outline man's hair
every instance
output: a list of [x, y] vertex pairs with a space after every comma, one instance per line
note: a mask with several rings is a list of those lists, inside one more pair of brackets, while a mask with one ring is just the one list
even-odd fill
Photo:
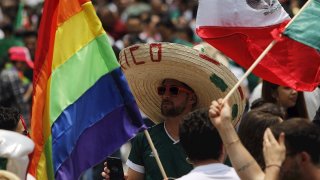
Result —
[[283, 119], [285, 119], [286, 113], [284, 109], [280, 106], [276, 104], [268, 102], [261, 98], [258, 99], [252, 102], [251, 109], [251, 110], [255, 110], [263, 112], [272, 114], [273, 115], [277, 116]]
[[0, 129], [11, 130], [11, 131], [15, 131], [18, 125], [20, 118], [20, 114], [18, 110], [13, 108], [0, 107]]
[[[273, 104], [269, 103], [272, 105], [265, 106], [270, 110], [274, 109], [273, 113], [267, 111], [267, 110], [260, 107], [250, 111], [246, 114], [243, 117], [239, 126], [238, 132], [240, 140], [250, 153], [255, 159], [262, 169], [264, 169], [265, 165], [265, 164], [262, 151], [263, 145], [262, 146], [264, 132], [267, 128], [275, 124], [279, 124], [280, 122], [280, 117], [275, 114], [281, 114], [279, 109], [278, 108], [278, 112], [276, 107], [272, 108], [270, 108]], [[261, 108], [260, 110], [258, 109]]]
[[208, 109], [199, 109], [190, 113], [185, 117], [184, 117], [183, 121], [180, 125], [179, 131], [180, 141], [189, 159], [193, 161], [198, 161], [210, 159], [218, 160], [221, 155], [222, 151], [222, 141], [218, 132], [215, 127], [211, 124], [208, 113]]
[[285, 142], [287, 153], [290, 157], [291, 156], [295, 155], [301, 152], [305, 152], [309, 154], [313, 163], [318, 166], [320, 165], [320, 128], [314, 124], [310, 122], [310, 120], [302, 118], [293, 118], [271, 127], [271, 129], [276, 138], [278, 138], [280, 133], [283, 132], [285, 133]]

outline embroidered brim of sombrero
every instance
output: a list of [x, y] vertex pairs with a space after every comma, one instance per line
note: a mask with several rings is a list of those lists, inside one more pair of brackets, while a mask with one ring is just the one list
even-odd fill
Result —
[[[120, 53], [120, 64], [139, 107], [150, 119], [156, 123], [162, 122], [164, 118], [161, 113], [161, 99], [157, 92], [157, 87], [161, 84], [164, 79], [176, 79], [190, 86], [195, 92], [198, 98], [197, 108], [209, 107], [212, 100], [225, 97], [232, 87], [237, 83], [237, 79], [233, 73], [226, 67], [217, 61], [204, 54], [199, 51], [183, 45], [171, 43], [155, 43], [151, 44], [137, 44], [123, 49]], [[232, 111], [232, 119], [234, 124], [237, 124], [244, 110], [245, 102], [241, 88], [239, 88], [231, 97], [229, 101]]]

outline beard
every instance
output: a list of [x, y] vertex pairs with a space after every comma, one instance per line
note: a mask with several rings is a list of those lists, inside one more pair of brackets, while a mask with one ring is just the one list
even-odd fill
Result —
[[186, 102], [177, 107], [176, 107], [172, 101], [167, 100], [163, 100], [161, 104], [161, 114], [166, 117], [174, 117], [178, 116], [182, 114], [186, 108]]

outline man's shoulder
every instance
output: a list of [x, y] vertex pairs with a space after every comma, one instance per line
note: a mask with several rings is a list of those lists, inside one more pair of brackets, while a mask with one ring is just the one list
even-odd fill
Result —
[[192, 180], [196, 179], [207, 180], [240, 180], [240, 179], [237, 174], [232, 172], [230, 175], [230, 173], [222, 174], [216, 174], [214, 173], [212, 174], [204, 172], [191, 172], [181, 177], [176, 180]]
[[205, 177], [207, 176], [202, 173], [196, 172], [191, 172], [177, 179], [178, 180], [193, 180], [198, 179], [205, 180], [212, 179], [209, 177]]
[[149, 133], [155, 133], [161, 131], [161, 133], [164, 129], [164, 123], [161, 123], [157, 124], [153, 126], [148, 129]]
[[223, 164], [219, 163], [211, 163], [213, 164], [204, 165], [196, 167], [188, 174], [180, 178], [179, 180], [183, 180], [200, 179], [207, 180], [211, 179], [212, 180], [219, 179], [238, 180], [240, 179], [237, 174], [233, 168]]
[[[157, 124], [147, 129], [147, 131], [151, 134], [157, 133], [164, 132], [164, 123], [161, 123]], [[145, 136], [144, 132], [140, 132], [137, 136]]]
[[[159, 134], [160, 133], [164, 131], [163, 123], [162, 123], [155, 125], [149, 128], [148, 128], [147, 132], [148, 131], [152, 138], [156, 138]], [[146, 137], [144, 131], [139, 133], [138, 133], [133, 140], [139, 140], [146, 139]]]

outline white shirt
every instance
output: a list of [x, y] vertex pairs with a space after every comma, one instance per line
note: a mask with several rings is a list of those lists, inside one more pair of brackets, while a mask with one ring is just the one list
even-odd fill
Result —
[[223, 164], [219, 163], [213, 163], [205, 165], [195, 167], [192, 171], [178, 179], [176, 180], [197, 180], [195, 179], [202, 180], [240, 180], [235, 170], [232, 168]]
[[29, 138], [19, 133], [13, 131], [3, 130], [1, 128], [0, 133], [0, 157], [7, 158], [8, 158], [8, 162], [6, 167], [8, 171], [12, 172], [22, 179], [25, 179], [26, 174], [29, 162], [29, 160], [28, 155], [33, 152], [34, 146], [35, 146], [33, 141]]

